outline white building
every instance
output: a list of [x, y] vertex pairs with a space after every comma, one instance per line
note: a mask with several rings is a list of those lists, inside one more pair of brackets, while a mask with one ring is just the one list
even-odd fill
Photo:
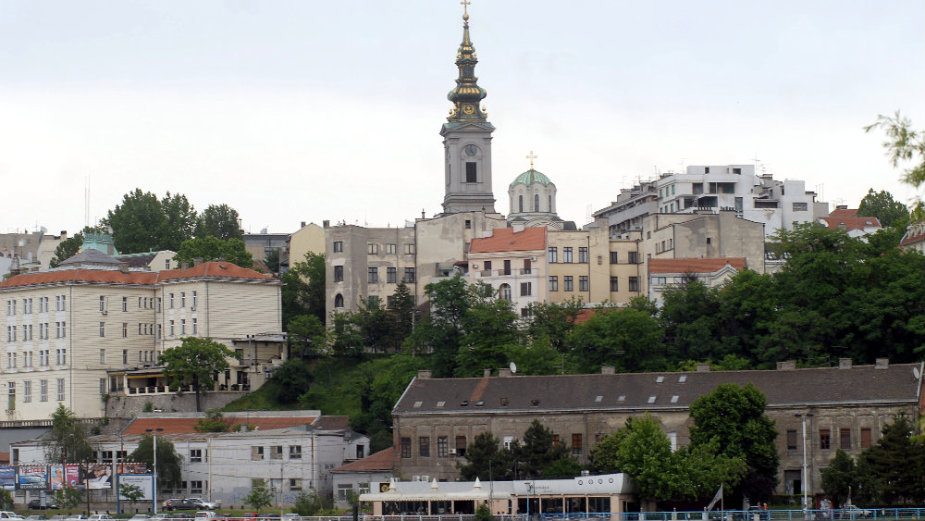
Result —
[[739, 257], [735, 258], [688, 258], [666, 259], [651, 259], [648, 263], [648, 299], [661, 306], [663, 300], [662, 295], [666, 289], [680, 286], [693, 279], [700, 281], [706, 286], [711, 288], [718, 287], [726, 283], [739, 272], [746, 268], [747, 258]]
[[[291, 504], [300, 492], [312, 490], [329, 497], [333, 491], [333, 469], [368, 455], [369, 438], [351, 431], [346, 417], [322, 416], [319, 411], [268, 411], [227, 414], [224, 419], [238, 431], [223, 433], [202, 433], [195, 430], [200, 414], [144, 414], [126, 427], [122, 433], [114, 435], [92, 436], [88, 440], [94, 449], [94, 464], [112, 465], [135, 450], [148, 429], [163, 429], [158, 439], [172, 442], [178, 455], [182, 458], [180, 487], [158, 490], [159, 499], [201, 496], [229, 507], [241, 505], [252, 488], [253, 480], [265, 480], [273, 493], [276, 504]], [[51, 464], [46, 460], [45, 443], [42, 439], [10, 444], [11, 459], [14, 464]], [[94, 500], [115, 500], [110, 489], [99, 493]], [[16, 499], [26, 503], [30, 498], [23, 494]]]

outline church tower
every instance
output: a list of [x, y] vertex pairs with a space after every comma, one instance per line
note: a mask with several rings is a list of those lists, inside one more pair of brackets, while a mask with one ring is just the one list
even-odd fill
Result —
[[476, 83], [475, 68], [477, 59], [474, 47], [470, 39], [467, 8], [469, 1], [464, 0], [463, 38], [458, 50], [456, 60], [458, 71], [456, 86], [448, 93], [448, 98], [453, 104], [448, 120], [442, 127], [440, 133], [444, 137], [445, 157], [445, 196], [443, 204], [444, 213], [449, 214], [473, 211], [483, 211], [487, 213], [495, 213], [492, 185], [491, 156], [491, 137], [494, 127], [487, 119], [487, 114], [482, 110], [480, 103], [488, 93]]

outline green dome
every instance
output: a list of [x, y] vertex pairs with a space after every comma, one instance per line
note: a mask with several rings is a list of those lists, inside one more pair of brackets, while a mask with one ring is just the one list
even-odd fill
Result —
[[518, 184], [528, 185], [537, 184], [541, 184], [547, 186], [553, 184], [551, 180], [544, 174], [532, 168], [531, 169], [520, 174], [511, 184], [511, 186]]

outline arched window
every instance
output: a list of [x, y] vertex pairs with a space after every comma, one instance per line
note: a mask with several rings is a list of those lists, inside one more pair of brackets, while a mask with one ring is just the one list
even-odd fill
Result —
[[511, 301], [511, 286], [505, 283], [500, 285], [499, 290], [499, 299], [507, 301]]
[[535, 194], [534, 197], [534, 212], [538, 212], [540, 211], [539, 202], [539, 194]]
[[523, 199], [523, 195], [519, 195], [519, 213], [523, 213], [524, 209]]
[[343, 308], [344, 306], [344, 300], [342, 294], [336, 294], [334, 301], [334, 307], [337, 308]]
[[548, 195], [548, 210], [550, 213], [554, 211], [552, 201], [552, 194]]

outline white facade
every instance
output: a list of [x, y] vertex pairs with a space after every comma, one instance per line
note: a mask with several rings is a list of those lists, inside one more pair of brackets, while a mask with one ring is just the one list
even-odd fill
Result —
[[[159, 501], [175, 497], [200, 496], [227, 506], [240, 506], [251, 490], [254, 479], [265, 480], [273, 493], [276, 504], [292, 504], [298, 494], [303, 491], [315, 490], [319, 494], [330, 496], [333, 492], [333, 469], [365, 455], [369, 446], [369, 438], [344, 429], [324, 430], [307, 426], [290, 428], [228, 433], [204, 433], [163, 435], [158, 438], [172, 441], [178, 455], [182, 458], [180, 487], [158, 490]], [[94, 449], [95, 463], [113, 463], [119, 452], [131, 454], [142, 440], [141, 436], [109, 436], [91, 436], [88, 440]], [[46, 459], [45, 445], [39, 440], [12, 444], [10, 448], [18, 464], [51, 464]], [[29, 497], [22, 497], [22, 501], [28, 501]]]

